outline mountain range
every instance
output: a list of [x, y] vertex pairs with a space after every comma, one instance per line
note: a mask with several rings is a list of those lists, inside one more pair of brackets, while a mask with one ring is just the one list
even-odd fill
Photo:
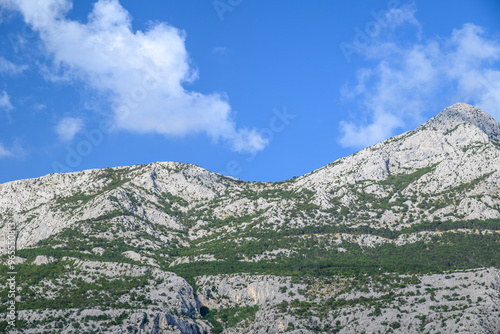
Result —
[[[0, 233], [3, 238], [0, 295], [0, 328], [10, 333], [388, 333], [500, 333], [500, 124], [485, 112], [465, 103], [456, 103], [412, 131], [393, 137], [300, 177], [276, 183], [248, 182], [210, 172], [192, 164], [165, 162], [49, 175], [35, 179], [14, 181], [0, 185]], [[17, 320], [15, 328], [8, 324], [9, 288], [7, 277], [15, 263]], [[15, 233], [15, 257], [8, 255], [8, 235]]]

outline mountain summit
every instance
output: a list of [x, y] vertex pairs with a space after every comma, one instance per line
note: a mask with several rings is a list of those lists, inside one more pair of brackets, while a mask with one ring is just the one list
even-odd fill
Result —
[[[380, 227], [381, 221], [393, 225], [414, 221], [416, 215], [424, 219], [453, 219], [500, 218], [498, 210], [478, 201], [470, 194], [457, 194], [453, 189], [458, 186], [468, 184], [461, 191], [477, 187], [474, 193], [498, 192], [500, 188], [500, 144], [499, 140], [500, 124], [488, 114], [468, 104], [459, 103], [445, 109], [432, 119], [415, 129], [391, 138], [334, 162], [300, 178], [297, 183], [301, 186], [316, 191], [319, 204], [328, 207], [332, 197], [339, 196], [342, 203], [352, 209], [352, 216], [365, 210], [356, 211], [360, 199], [369, 194], [381, 198], [388, 196], [388, 200], [415, 198], [431, 196], [436, 200], [448, 192], [447, 196], [453, 196], [457, 202], [443, 207], [435, 210], [421, 210], [423, 206], [418, 199], [408, 203], [402, 212], [387, 211], [380, 219], [374, 219]], [[404, 188], [394, 192], [395, 188], [388, 185], [395, 178], [404, 178], [412, 174], [417, 175], [423, 173], [420, 177], [404, 184]], [[458, 214], [464, 210], [469, 212], [463, 216]], [[463, 206], [471, 203], [466, 210]], [[324, 199], [319, 200], [321, 193]]]
[[500, 140], [500, 124], [489, 114], [471, 105], [464, 103], [457, 103], [445, 109], [436, 116], [423, 125], [426, 126], [430, 126], [437, 130], [444, 132], [451, 131], [464, 124], [470, 124], [480, 129], [487, 134], [490, 139]]

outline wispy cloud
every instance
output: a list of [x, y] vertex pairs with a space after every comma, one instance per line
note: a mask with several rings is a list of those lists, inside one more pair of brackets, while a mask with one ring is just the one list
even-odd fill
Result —
[[4, 58], [5, 57], [0, 56], [0, 74], [17, 74], [22, 72], [26, 70], [28, 67], [27, 65], [17, 65], [11, 62]]
[[0, 158], [3, 158], [12, 156], [12, 152], [10, 152], [1, 142], [0, 145]]
[[225, 47], [217, 46], [219, 47], [215, 47], [212, 49], [212, 53], [215, 54], [226, 54], [227, 52], [227, 48]]
[[9, 111], [13, 109], [13, 105], [11, 104], [9, 95], [4, 91], [1, 93], [0, 94], [0, 110]]
[[75, 136], [78, 133], [83, 129], [83, 121], [79, 118], [68, 117], [59, 121], [59, 122], [55, 128], [56, 133], [57, 133], [61, 140], [66, 141], [71, 141]]
[[[346, 147], [364, 147], [385, 139], [395, 134], [396, 130], [416, 125], [424, 120], [423, 114], [441, 105], [462, 102], [472, 103], [500, 120], [500, 74], [498, 61], [500, 60], [500, 40], [496, 38], [488, 38], [483, 28], [468, 22], [460, 28], [454, 30], [448, 38], [424, 39], [417, 38], [415, 43], [410, 45], [398, 42], [393, 39], [381, 39], [363, 50], [363, 56], [376, 62], [376, 66], [369, 68], [361, 68], [356, 72], [356, 84], [346, 84], [341, 93], [345, 102], [354, 104], [356, 109], [365, 111], [358, 121], [344, 121], [340, 124], [343, 135], [339, 142]], [[400, 22], [410, 22], [418, 28], [416, 33], [420, 38], [421, 28], [410, 9], [405, 13], [397, 14], [405, 19]]]
[[4, 145], [4, 144], [0, 142], [0, 159], [7, 158], [20, 158], [24, 157], [26, 153], [23, 147], [19, 141], [15, 141], [11, 147], [8, 147]]
[[265, 147], [266, 142], [251, 130], [238, 129], [232, 118], [232, 111], [227, 97], [222, 93], [204, 94], [184, 89], [183, 84], [197, 80], [198, 74], [191, 66], [188, 53], [185, 46], [186, 33], [166, 23], [154, 23], [147, 31], [132, 31], [131, 15], [123, 8], [117, 0], [100, 0], [95, 3], [86, 23], [82, 23], [68, 19], [65, 14], [72, 8], [72, 2], [68, 0], [0, 0], [0, 4], [10, 9], [20, 11], [26, 23], [39, 33], [48, 54], [52, 56], [53, 63], [47, 67], [51, 75], [61, 75], [66, 79], [81, 80], [110, 98], [116, 128], [139, 133], [153, 132], [171, 136], [180, 136], [196, 133], [205, 133], [215, 141], [221, 139], [229, 142], [235, 151], [258, 151]]

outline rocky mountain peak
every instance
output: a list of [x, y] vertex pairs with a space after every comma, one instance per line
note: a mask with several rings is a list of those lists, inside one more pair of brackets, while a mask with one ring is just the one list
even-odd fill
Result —
[[465, 124], [469, 124], [478, 128], [488, 135], [490, 139], [500, 140], [500, 125], [494, 118], [484, 111], [466, 103], [458, 103], [446, 108], [433, 118], [423, 125], [423, 127], [430, 127], [435, 130], [447, 133], [455, 129], [459, 126]]

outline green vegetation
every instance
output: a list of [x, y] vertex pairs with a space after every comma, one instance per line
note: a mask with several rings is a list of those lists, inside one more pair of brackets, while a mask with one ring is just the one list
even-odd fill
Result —
[[[92, 240], [101, 240], [101, 243], [95, 242], [90, 245], [84, 246], [80, 246], [86, 244], [82, 240], [75, 239], [68, 244], [70, 245], [60, 248], [46, 248], [42, 247], [38, 248], [31, 248], [18, 250], [16, 254], [21, 257], [26, 258], [29, 262], [34, 260], [39, 255], [51, 256], [57, 259], [61, 259], [64, 257], [71, 257], [84, 260], [104, 261], [126, 263], [141, 265], [141, 263], [130, 259], [122, 255], [123, 252], [131, 249], [131, 247], [121, 243], [117, 243], [112, 245], [108, 245], [101, 239], [95, 238]], [[102, 255], [98, 255], [91, 253], [81, 252], [93, 247], [99, 247], [103, 246], [107, 247]]]
[[232, 327], [236, 325], [242, 321], [254, 321], [256, 312], [260, 309], [258, 305], [253, 306], [235, 307], [216, 310], [210, 310], [206, 307], [202, 307], [200, 311], [202, 317], [210, 322], [214, 326], [212, 330], [213, 333], [221, 333], [224, 328], [228, 328]]
[[122, 171], [109, 168], [105, 168], [99, 175], [98, 178], [106, 180], [107, 184], [101, 189], [97, 193], [89, 194], [84, 194], [80, 192], [74, 194], [68, 197], [62, 197], [57, 200], [57, 204], [61, 206], [66, 205], [78, 206], [83, 205], [89, 202], [95, 198], [99, 195], [109, 191], [117, 188], [131, 180], [126, 177], [127, 171], [125, 170]]
[[[136, 299], [131, 298], [131, 303], [119, 302], [120, 297], [137, 289], [142, 289], [148, 282], [149, 276], [145, 275], [136, 277], [124, 276], [113, 278], [108, 278], [101, 276], [91, 282], [86, 281], [78, 277], [72, 278], [71, 283], [55, 289], [63, 288], [61, 292], [56, 294], [53, 298], [49, 298], [44, 294], [40, 295], [33, 287], [40, 286], [43, 282], [55, 282], [61, 279], [69, 279], [71, 273], [76, 273], [81, 270], [76, 268], [72, 261], [57, 261], [44, 265], [19, 264], [16, 268], [18, 273], [17, 279], [21, 288], [18, 294], [22, 298], [17, 307], [19, 310], [26, 309], [64, 309], [89, 307], [98, 305], [109, 308], [133, 308], [133, 305], [147, 305], [152, 302], [146, 298]], [[0, 266], [0, 283], [5, 284], [6, 274], [8, 270], [8, 266]], [[7, 290], [3, 290], [0, 295], [1, 300], [6, 299]], [[0, 312], [6, 312], [7, 304], [0, 306]]]
[[271, 251], [279, 249], [301, 249], [300, 253], [307, 252], [307, 248], [312, 248], [318, 242], [314, 235], [326, 235], [340, 233], [355, 235], [365, 234], [378, 236], [390, 239], [395, 239], [404, 234], [408, 234], [426, 231], [431, 231], [444, 232], [457, 229], [484, 230], [489, 230], [496, 231], [500, 230], [500, 219], [488, 219], [490, 220], [450, 221], [443, 222], [438, 220], [416, 224], [398, 231], [385, 228], [375, 228], [365, 225], [361, 225], [353, 228], [343, 225], [331, 225], [307, 226], [300, 228], [284, 229], [280, 231], [253, 229], [247, 230], [239, 233], [239, 237], [250, 239], [243, 242], [237, 243], [232, 240], [232, 236], [227, 236], [221, 240], [208, 239], [200, 245], [175, 249], [173, 254], [177, 256], [193, 256], [205, 253], [214, 255], [218, 259], [227, 259], [240, 260], [245, 256], [249, 258], [262, 254], [266, 251]]
[[444, 133], [445, 136], [454, 131], [463, 124], [458, 124], [451, 129], [449, 129], [446, 131]]
[[182, 212], [179, 207], [185, 207], [189, 205], [187, 201], [186, 201], [182, 198], [168, 193], [162, 192], [158, 197], [158, 201], [159, 203], [162, 207], [165, 212], [171, 215], [176, 216], [183, 216]]
[[441, 273], [445, 271], [480, 267], [500, 267], [500, 235], [496, 233], [483, 235], [477, 234], [444, 233], [432, 243], [419, 242], [398, 246], [387, 244], [371, 248], [362, 248], [355, 244], [344, 243], [340, 245], [348, 250], [345, 254], [334, 250], [328, 250], [317, 247], [309, 247], [299, 248], [299, 255], [283, 258], [278, 261], [244, 262], [232, 259], [216, 262], [198, 262], [178, 265], [167, 269], [187, 278], [192, 278], [201, 275], [229, 274], [243, 272], [261, 274], [287, 275], [302, 277], [329, 277], [337, 275], [357, 276], [362, 274], [377, 275], [382, 272], [392, 272], [404, 274]]
[[469, 190], [473, 188], [482, 181], [490, 176], [495, 172], [491, 172], [483, 175], [467, 183], [462, 184], [446, 192], [452, 194], [461, 193], [465, 191]]
[[431, 166], [419, 169], [414, 172], [409, 174], [405, 174], [389, 175], [385, 180], [381, 182], [381, 185], [392, 186], [395, 192], [401, 191], [407, 187], [410, 183], [414, 182], [420, 178], [434, 169], [438, 165], [436, 164]]

